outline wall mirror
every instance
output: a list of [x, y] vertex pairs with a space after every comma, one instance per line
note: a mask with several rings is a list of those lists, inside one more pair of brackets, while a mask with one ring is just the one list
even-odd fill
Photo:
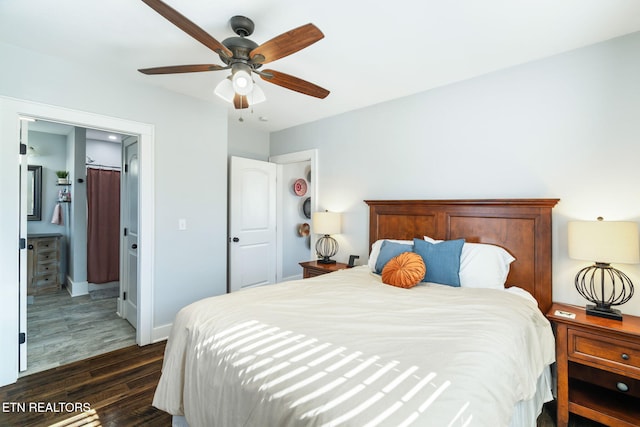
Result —
[[32, 221], [41, 221], [42, 196], [42, 166], [32, 165], [28, 165], [27, 182], [27, 220]]

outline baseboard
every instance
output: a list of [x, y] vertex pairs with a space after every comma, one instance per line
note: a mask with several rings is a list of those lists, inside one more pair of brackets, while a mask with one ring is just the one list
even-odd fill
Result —
[[168, 324], [153, 328], [152, 333], [151, 342], [154, 343], [162, 341], [167, 340], [170, 334], [173, 323]]
[[281, 281], [284, 282], [288, 281], [297, 280], [303, 279], [303, 275], [301, 274], [297, 274], [299, 275], [294, 275], [286, 277], [283, 277]]
[[88, 295], [90, 291], [101, 290], [111, 288], [115, 288], [120, 286], [120, 282], [116, 281], [100, 284], [91, 283], [87, 281], [79, 281], [77, 282], [73, 280], [68, 276], [66, 278], [66, 286], [67, 290], [72, 297], [75, 297], [84, 295]]
[[72, 297], [80, 296], [83, 295], [87, 295], [89, 292], [89, 284], [87, 281], [77, 282], [73, 281], [68, 275], [66, 281], [66, 286], [67, 290]]
[[114, 288], [119, 288], [120, 286], [120, 282], [118, 281], [113, 281], [111, 282], [97, 284], [89, 282], [88, 285], [88, 291], [100, 290]]

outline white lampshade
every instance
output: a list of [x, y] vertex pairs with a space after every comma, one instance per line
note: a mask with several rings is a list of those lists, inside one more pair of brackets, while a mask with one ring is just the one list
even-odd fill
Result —
[[266, 99], [264, 92], [258, 85], [254, 84], [252, 92], [248, 95], [247, 96], [247, 100], [250, 106], [251, 105], [255, 105], [259, 103], [264, 102]]
[[568, 227], [569, 258], [587, 260], [602, 263], [640, 263], [640, 252], [637, 223], [633, 222], [613, 221], [570, 221]]
[[229, 77], [222, 80], [215, 88], [214, 93], [221, 98], [228, 102], [233, 102], [235, 94], [232, 82]]
[[339, 213], [324, 211], [326, 212], [314, 212], [312, 216], [312, 229], [315, 234], [321, 234], [326, 235], [339, 234], [341, 231], [341, 214]]

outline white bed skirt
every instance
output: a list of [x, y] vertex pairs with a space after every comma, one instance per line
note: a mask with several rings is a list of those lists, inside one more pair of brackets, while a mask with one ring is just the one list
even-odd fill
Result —
[[189, 427], [189, 425], [184, 416], [174, 415], [172, 419], [172, 427]]

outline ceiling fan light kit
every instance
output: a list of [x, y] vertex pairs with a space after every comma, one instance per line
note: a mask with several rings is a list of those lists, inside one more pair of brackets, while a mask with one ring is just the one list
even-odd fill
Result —
[[252, 20], [243, 16], [234, 16], [229, 21], [231, 28], [238, 35], [226, 39], [220, 42], [161, 0], [141, 0], [169, 21], [217, 54], [225, 66], [214, 64], [203, 64], [168, 66], [139, 69], [141, 73], [151, 75], [215, 71], [231, 69], [231, 75], [221, 81], [214, 90], [215, 94], [234, 105], [235, 109], [242, 109], [266, 100], [264, 92], [253, 82], [252, 73], [257, 74], [265, 81], [296, 92], [322, 99], [329, 95], [329, 91], [305, 80], [274, 70], [259, 70], [262, 65], [290, 55], [322, 39], [325, 35], [314, 25], [310, 23], [284, 33], [260, 45], [247, 38], [253, 33], [255, 27]]
[[230, 76], [220, 81], [213, 92], [222, 99], [230, 103], [234, 103], [234, 99], [238, 96], [242, 96], [242, 98], [246, 98], [246, 104], [240, 108], [246, 108], [260, 103], [266, 101], [266, 97], [263, 90], [258, 85], [254, 84], [251, 91], [245, 96], [236, 93]]

